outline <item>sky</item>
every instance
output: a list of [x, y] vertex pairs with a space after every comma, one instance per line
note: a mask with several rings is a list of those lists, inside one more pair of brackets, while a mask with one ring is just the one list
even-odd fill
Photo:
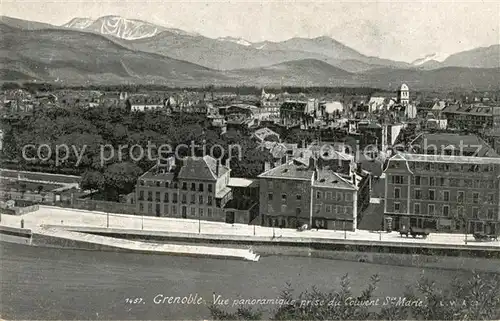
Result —
[[311, 37], [329, 36], [366, 55], [408, 62], [435, 53], [442, 57], [461, 51], [500, 43], [500, 0], [472, 1], [427, 1], [423, 2], [407, 1], [313, 1], [247, 1], [227, 1], [217, 0], [207, 1], [173, 0], [167, 1], [151, 0], [0, 0], [1, 15], [61, 25], [76, 17], [87, 17], [96, 18], [106, 15], [119, 15], [127, 18], [138, 19], [161, 25], [198, 33], [213, 38], [228, 36], [242, 38], [252, 42], [265, 41], [280, 41], [295, 37]]

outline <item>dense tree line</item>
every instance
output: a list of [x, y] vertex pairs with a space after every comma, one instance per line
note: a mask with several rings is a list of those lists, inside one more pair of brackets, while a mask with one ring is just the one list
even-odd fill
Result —
[[[9, 160], [19, 169], [82, 175], [82, 188], [101, 190], [107, 200], [118, 200], [118, 195], [132, 191], [137, 177], [155, 164], [158, 157], [158, 146], [167, 144], [173, 150], [182, 143], [190, 147], [178, 150], [181, 157], [188, 156], [192, 153], [191, 145], [200, 146], [194, 149], [195, 156], [200, 156], [204, 153], [216, 157], [222, 157], [222, 163], [227, 158], [229, 147], [236, 144], [240, 147], [231, 148], [233, 156], [230, 161], [233, 176], [244, 177], [255, 177], [263, 171], [265, 160], [270, 160], [270, 155], [267, 151], [259, 149], [257, 144], [248, 136], [236, 131], [229, 131], [223, 135], [216, 129], [211, 129], [208, 120], [203, 116], [184, 114], [168, 115], [162, 111], [142, 113], [131, 113], [118, 108], [97, 107], [90, 109], [54, 109], [38, 110], [31, 116], [14, 120], [2, 119], [2, 127], [4, 134], [4, 147], [2, 153], [2, 160]], [[148, 143], [151, 147], [151, 155], [147, 155], [148, 151]], [[30, 145], [23, 154], [23, 147]], [[141, 147], [144, 152], [142, 158], [140, 154]], [[220, 147], [210, 150], [215, 144]], [[221, 146], [225, 152], [221, 155]], [[141, 146], [133, 149], [134, 145]], [[55, 154], [58, 149], [59, 157]]]
[[[343, 276], [339, 288], [328, 291], [321, 291], [314, 287], [295, 296], [293, 290], [288, 288], [282, 291], [280, 298], [284, 303], [271, 312], [270, 320], [498, 320], [500, 316], [500, 276], [496, 274], [474, 274], [466, 280], [455, 278], [447, 288], [440, 288], [431, 280], [424, 278], [406, 286], [404, 296], [389, 300], [385, 297], [380, 299], [375, 296], [379, 278], [375, 275], [364, 290], [360, 294], [353, 293], [348, 276]], [[214, 304], [209, 307], [212, 318], [216, 320], [260, 320], [264, 318], [263, 311], [243, 306], [234, 311], [229, 311]], [[402, 302], [403, 297], [406, 303]], [[318, 304], [323, 301], [323, 305]]]

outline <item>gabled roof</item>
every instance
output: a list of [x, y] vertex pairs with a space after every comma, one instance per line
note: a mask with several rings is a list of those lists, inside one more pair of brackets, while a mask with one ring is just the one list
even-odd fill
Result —
[[311, 180], [314, 170], [310, 169], [307, 165], [298, 162], [291, 161], [287, 163], [276, 167], [259, 175], [258, 178], [271, 178], [282, 179], [303, 180], [307, 180], [307, 181]]
[[317, 187], [332, 188], [338, 189], [357, 190], [353, 183], [345, 179], [338, 174], [330, 170], [319, 170], [317, 178], [313, 183], [313, 187]]
[[230, 170], [221, 164], [219, 164], [219, 171], [218, 176], [216, 176], [217, 170], [217, 160], [209, 156], [202, 157], [190, 157], [186, 158], [185, 162], [181, 168], [179, 172], [178, 179], [201, 180], [206, 180], [215, 181]]

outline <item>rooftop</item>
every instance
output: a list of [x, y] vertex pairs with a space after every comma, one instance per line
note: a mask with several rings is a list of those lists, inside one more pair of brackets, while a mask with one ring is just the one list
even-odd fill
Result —
[[256, 185], [257, 181], [252, 179], [240, 178], [234, 177], [230, 177], [228, 184], [229, 187], [249, 187], [252, 185]]
[[309, 166], [297, 161], [290, 161], [290, 162], [283, 164], [263, 173], [258, 176], [260, 178], [276, 178], [298, 180], [311, 180], [314, 170], [310, 169]]
[[485, 157], [463, 156], [441, 155], [409, 154], [411, 153], [398, 153], [389, 159], [389, 161], [399, 160], [413, 162], [430, 162], [447, 163], [470, 164], [472, 165], [477, 164], [500, 164], [500, 158]]
[[479, 116], [500, 115], [500, 106], [489, 106], [476, 104], [474, 105], [469, 105], [453, 104], [455, 105], [450, 105], [444, 108], [443, 111], [445, 113], [451, 113], [466, 114], [475, 115]]
[[318, 187], [335, 188], [340, 189], [357, 190], [353, 183], [343, 178], [335, 172], [327, 170], [319, 170], [317, 180], [314, 181], [313, 186]]
[[202, 180], [216, 180], [222, 176], [230, 169], [219, 163], [218, 177], [217, 174], [217, 168], [218, 164], [217, 160], [209, 156], [205, 156], [203, 157], [188, 157], [183, 165], [180, 170], [179, 175], [178, 174], [179, 179]]
[[482, 139], [478, 136], [473, 134], [461, 135], [463, 134], [445, 133], [439, 133], [435, 134], [427, 133], [423, 133], [412, 141], [411, 146], [420, 147], [420, 150], [436, 147], [438, 151], [447, 149], [452, 150], [456, 150], [474, 154], [474, 156], [483, 157], [499, 157], [499, 155]]

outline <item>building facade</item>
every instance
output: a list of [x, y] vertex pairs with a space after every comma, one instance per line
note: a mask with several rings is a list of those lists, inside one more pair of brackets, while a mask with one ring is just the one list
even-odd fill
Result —
[[470, 233], [477, 232], [491, 233], [498, 231], [500, 218], [499, 213], [500, 204], [499, 200], [500, 194], [499, 184], [500, 166], [500, 159], [482, 157], [414, 154], [401, 153], [395, 155], [389, 160], [386, 171], [384, 216], [392, 218], [392, 228], [398, 229], [411, 226], [436, 230], [446, 232], [462, 232], [467, 229]]
[[230, 169], [208, 155], [203, 157], [188, 157], [182, 162], [176, 162], [173, 156], [168, 158], [165, 164], [156, 165], [140, 177], [136, 186], [137, 212], [142, 215], [196, 219], [224, 222], [226, 221], [225, 205], [232, 199], [232, 190], [228, 186], [230, 175]]

